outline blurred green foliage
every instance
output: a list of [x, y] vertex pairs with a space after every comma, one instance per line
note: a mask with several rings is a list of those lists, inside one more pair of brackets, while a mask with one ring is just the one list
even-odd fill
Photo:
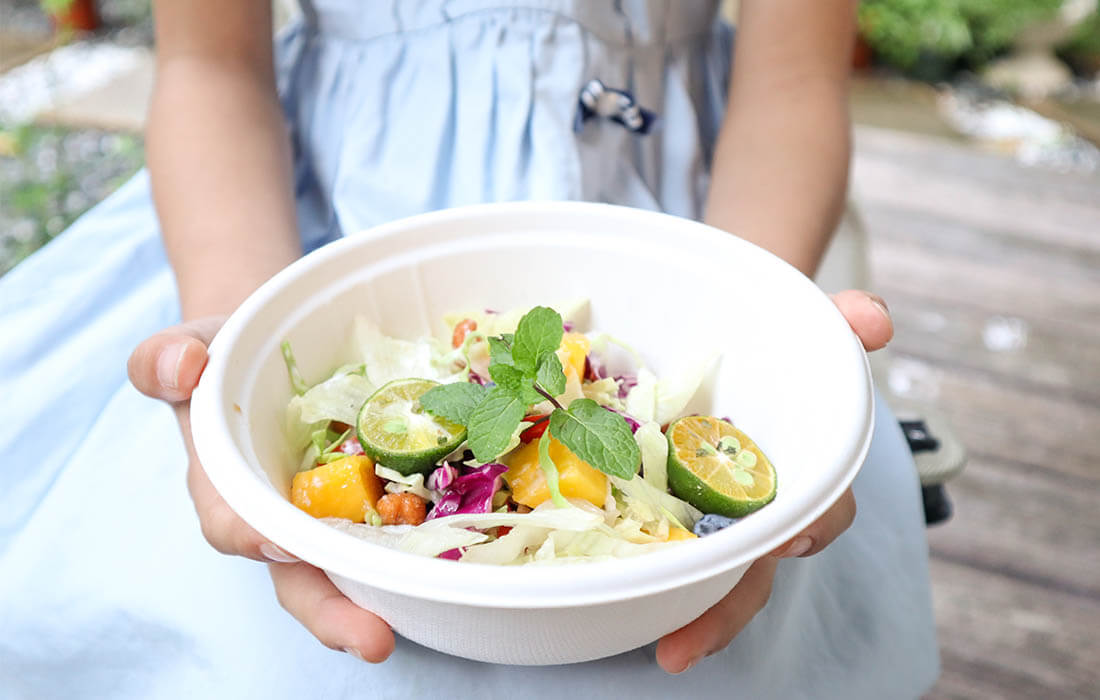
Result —
[[1100, 59], [1100, 8], [1091, 15], [1081, 24], [1076, 27], [1073, 35], [1062, 48], [1066, 53], [1092, 57], [1094, 59]]
[[144, 159], [143, 141], [139, 135], [95, 130], [27, 124], [0, 130], [0, 276], [66, 228], [89, 208], [115, 190], [142, 166]]
[[886, 63], [918, 77], [938, 78], [958, 67], [976, 68], [1010, 45], [1020, 31], [1030, 25], [1051, 18], [1062, 4], [1062, 0], [862, 0], [859, 10], [859, 21], [861, 32], [878, 57]]

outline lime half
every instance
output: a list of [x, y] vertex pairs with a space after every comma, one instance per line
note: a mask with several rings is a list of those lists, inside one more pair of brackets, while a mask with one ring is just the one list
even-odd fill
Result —
[[666, 433], [670, 448], [668, 462], [668, 478], [673, 494], [706, 513], [715, 513], [730, 517], [742, 517], [762, 507], [773, 500], [776, 494], [776, 474], [769, 460], [750, 438], [725, 420], [706, 416], [689, 416], [677, 420], [670, 425]]
[[422, 408], [419, 401], [420, 397], [439, 383], [430, 380], [413, 378], [394, 380], [384, 385], [368, 398], [360, 410], [357, 420], [357, 434], [364, 451], [378, 463], [406, 475], [418, 472], [427, 473], [444, 457], [455, 450], [466, 438], [465, 427], [431, 415]]

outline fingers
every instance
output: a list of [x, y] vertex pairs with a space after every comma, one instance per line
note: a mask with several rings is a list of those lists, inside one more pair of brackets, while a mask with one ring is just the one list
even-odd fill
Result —
[[202, 534], [214, 549], [226, 555], [237, 555], [264, 562], [298, 562], [297, 558], [271, 543], [240, 518], [218, 494], [197, 461], [192, 460], [188, 470], [188, 486], [200, 523]]
[[847, 489], [837, 502], [812, 524], [778, 549], [755, 562], [729, 594], [699, 618], [660, 640], [657, 650], [657, 662], [669, 673], [682, 673], [704, 657], [726, 647], [732, 640], [766, 604], [770, 596], [776, 568], [780, 557], [810, 556], [822, 550], [851, 525], [856, 513], [856, 502], [851, 489]]
[[769, 554], [774, 557], [785, 558], [809, 556], [818, 553], [845, 531], [852, 523], [856, 514], [856, 500], [850, 488], [844, 492], [837, 502], [812, 524], [785, 544]]
[[832, 299], [868, 351], [876, 350], [885, 346], [893, 336], [893, 325], [886, 305], [882, 298], [869, 292], [856, 290], [848, 290], [832, 295]]
[[770, 596], [778, 559], [766, 556], [753, 563], [735, 587], [720, 601], [701, 616], [684, 627], [662, 638], [658, 644], [656, 654], [658, 664], [668, 673], [680, 673], [692, 667], [701, 659], [726, 647], [730, 642], [766, 604]]
[[281, 605], [316, 637], [321, 643], [330, 648], [345, 651], [368, 662], [377, 663], [387, 659], [394, 649], [394, 638], [391, 629], [381, 618], [355, 605], [341, 593], [321, 570], [304, 563], [291, 564], [274, 564], [269, 566], [278, 599]]
[[149, 396], [171, 402], [176, 402], [188, 400], [207, 362], [207, 346], [225, 319], [221, 317], [209, 317], [168, 328], [150, 337], [137, 346], [129, 358], [128, 369], [130, 380], [138, 390]]

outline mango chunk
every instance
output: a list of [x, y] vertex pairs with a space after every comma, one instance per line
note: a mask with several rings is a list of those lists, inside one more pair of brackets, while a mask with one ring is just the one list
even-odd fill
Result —
[[367, 513], [374, 509], [378, 500], [384, 493], [382, 481], [374, 472], [374, 465], [370, 458], [364, 455], [345, 457], [307, 471], [300, 472], [293, 477], [291, 492], [291, 502], [300, 509], [317, 518], [330, 517], [344, 518], [357, 522], [364, 522]]
[[563, 335], [557, 354], [567, 375], [571, 367], [578, 379], [583, 379], [585, 375], [586, 358], [592, 344], [584, 334], [576, 332], [568, 332]]
[[693, 532], [677, 526], [671, 526], [669, 530], [668, 541], [676, 541], [694, 539], [698, 537]]
[[[607, 494], [607, 480], [605, 475], [582, 460], [555, 438], [551, 438], [549, 453], [558, 469], [560, 490], [565, 498], [580, 498], [602, 508]], [[515, 502], [533, 508], [548, 500], [550, 495], [544, 474], [539, 463], [537, 439], [523, 445], [502, 460], [510, 469], [502, 476], [512, 492], [512, 498]]]

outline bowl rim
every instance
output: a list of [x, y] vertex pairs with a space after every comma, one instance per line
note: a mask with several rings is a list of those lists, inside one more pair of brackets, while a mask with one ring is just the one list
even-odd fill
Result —
[[[234, 441], [223, 394], [232, 348], [259, 312], [287, 286], [352, 249], [417, 228], [488, 218], [579, 216], [614, 220], [617, 224], [674, 227], [678, 237], [692, 237], [712, 246], [729, 246], [740, 254], [771, 257], [778, 273], [789, 278], [794, 286], [827, 302], [836, 323], [848, 324], [830, 300], [807, 276], [769, 252], [731, 234], [694, 221], [652, 211], [600, 203], [543, 201], [481, 204], [441, 210], [392, 221], [325, 245], [284, 268], [251, 294], [227, 320], [209, 347], [209, 360], [191, 400], [192, 438], [201, 464], [218, 493], [243, 520], [270, 541], [304, 561], [346, 579], [400, 595], [476, 607], [509, 608], [564, 608], [624, 601], [674, 589], [718, 575], [760, 558], [805, 528], [836, 502], [858, 473], [870, 448], [874, 422], [874, 393], [867, 355], [853, 332], [850, 337], [861, 367], [848, 367], [860, 385], [853, 389], [864, 411], [852, 421], [862, 423], [845, 448], [823, 472], [836, 473], [819, 488], [823, 496], [803, 512], [776, 514], [762, 520], [766, 508], [732, 528], [691, 543], [633, 557], [553, 566], [500, 566], [431, 558], [383, 547], [340, 531], [296, 508], [251, 466]], [[753, 530], [770, 530], [748, 545], [749, 523], [760, 523]]]

